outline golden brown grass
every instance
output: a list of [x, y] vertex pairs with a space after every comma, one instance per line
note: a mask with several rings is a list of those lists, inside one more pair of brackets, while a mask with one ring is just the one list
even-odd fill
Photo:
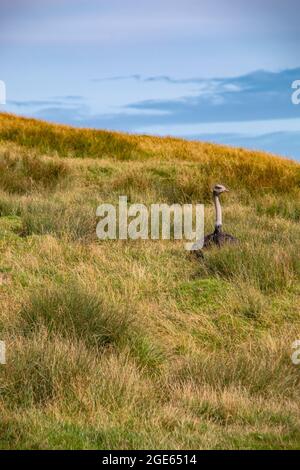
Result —
[[[300, 425], [299, 400], [300, 368], [291, 363], [292, 343], [299, 338], [300, 303], [299, 222], [300, 166], [292, 162], [263, 154], [193, 142], [74, 129], [1, 114], [0, 122], [0, 339], [7, 341], [7, 364], [0, 366], [0, 448], [102, 448], [106, 449], [163, 448], [189, 449], [196, 448], [252, 448], [288, 449], [300, 447]], [[97, 241], [95, 234], [97, 205], [103, 201], [117, 203], [119, 194], [127, 194], [130, 202], [206, 202], [206, 229], [211, 230], [213, 214], [210, 202], [210, 186], [218, 180], [233, 189], [224, 202], [225, 229], [240, 238], [240, 246], [211, 250], [201, 262], [190, 256], [179, 241]]]

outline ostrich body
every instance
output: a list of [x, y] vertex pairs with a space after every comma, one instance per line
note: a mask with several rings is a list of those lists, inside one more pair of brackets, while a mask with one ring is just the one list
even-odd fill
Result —
[[[224, 185], [217, 184], [213, 189], [213, 196], [215, 208], [216, 215], [215, 224], [215, 228], [214, 232], [204, 237], [203, 248], [207, 248], [211, 247], [215, 245], [220, 247], [226, 244], [231, 244], [239, 242], [236, 238], [229, 234], [222, 231], [222, 210], [219, 197], [223, 192], [227, 192], [229, 191]], [[197, 241], [193, 248], [199, 256], [204, 256], [197, 246]]]

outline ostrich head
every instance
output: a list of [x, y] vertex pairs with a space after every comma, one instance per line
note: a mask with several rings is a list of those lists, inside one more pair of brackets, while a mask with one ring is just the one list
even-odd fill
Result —
[[213, 194], [214, 196], [218, 196], [224, 192], [228, 192], [229, 191], [225, 186], [220, 184], [216, 184], [213, 189]]

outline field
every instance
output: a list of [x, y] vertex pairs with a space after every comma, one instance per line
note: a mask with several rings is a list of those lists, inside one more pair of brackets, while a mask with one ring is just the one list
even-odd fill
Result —
[[[81, 130], [0, 114], [0, 339], [6, 341], [7, 363], [0, 366], [0, 449], [300, 449], [300, 367], [291, 362], [292, 343], [300, 337], [300, 165], [271, 155], [177, 139], [129, 135], [102, 131]], [[96, 208], [102, 201], [117, 204], [119, 195], [127, 195], [129, 203], [205, 203], [206, 233], [213, 228], [213, 210], [210, 192], [214, 183], [223, 183], [232, 190], [223, 198], [225, 230], [239, 238], [240, 245], [207, 251], [201, 261], [185, 251], [183, 241], [98, 241], [96, 235]]]

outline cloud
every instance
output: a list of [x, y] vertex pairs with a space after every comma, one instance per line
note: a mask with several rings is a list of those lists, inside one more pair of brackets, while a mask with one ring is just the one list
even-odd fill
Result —
[[79, 95], [64, 95], [60, 96], [54, 97], [54, 99], [57, 99], [65, 101], [81, 101], [85, 99], [83, 96]]
[[[295, 119], [300, 118], [300, 107], [294, 106], [291, 101], [292, 90], [291, 86], [293, 81], [300, 77], [300, 66], [299, 68], [277, 72], [257, 71], [240, 77], [207, 79], [197, 78], [187, 78], [179, 79], [168, 76], [149, 76], [143, 77], [138, 74], [127, 76], [118, 76], [107, 78], [114, 81], [131, 79], [145, 82], [154, 81], [167, 81], [171, 84], [176, 83], [192, 83], [196, 84], [193, 95], [184, 95], [178, 98], [165, 100], [161, 99], [143, 100], [127, 104], [114, 113], [88, 115], [87, 110], [79, 115], [84, 117], [83, 125], [93, 125], [93, 126], [132, 131], [139, 129], [146, 131], [161, 128], [167, 133], [174, 126], [185, 126], [204, 123], [221, 123]], [[68, 108], [68, 100], [64, 99], [61, 109]], [[51, 110], [55, 104], [52, 100], [51, 105]], [[57, 105], [54, 109], [59, 109]]]
[[132, 80], [145, 83], [150, 82], [163, 82], [173, 84], [201, 83], [205, 80], [198, 78], [191, 78], [177, 79], [167, 75], [149, 76], [144, 77], [139, 74], [133, 74], [131, 75], [120, 76], [116, 76], [97, 78], [95, 78], [91, 81], [98, 82], [123, 81], [124, 80]]
[[54, 107], [56, 106], [41, 109], [38, 111], [32, 113], [32, 116], [39, 119], [55, 122], [56, 123], [69, 124], [81, 127], [85, 127], [84, 122], [88, 115], [89, 110], [87, 106], [83, 106], [79, 106], [67, 107]]
[[[128, 103], [117, 117], [118, 122], [123, 111], [124, 121], [127, 120], [127, 115], [129, 111], [144, 113], [145, 111], [160, 112], [159, 125], [184, 124], [199, 122], [208, 122], [240, 120], [244, 121], [270, 119], [295, 118], [299, 117], [299, 108], [291, 104], [291, 88], [292, 82], [300, 77], [300, 68], [271, 72], [262, 70], [238, 77], [205, 79], [200, 77], [177, 78], [165, 75], [159, 76], [142, 76], [138, 74], [127, 76], [118, 76], [98, 79], [94, 81], [107, 81], [134, 80], [142, 83], [155, 82], [166, 82], [170, 84], [195, 84], [194, 92], [172, 99], [149, 99]], [[146, 125], [147, 117], [141, 116], [142, 123]], [[153, 120], [149, 115], [147, 124], [152, 125]]]
[[[78, 107], [78, 102], [82, 102], [84, 99], [84, 97], [77, 95], [64, 95], [60, 96], [53, 97], [49, 99], [25, 100], [7, 100], [7, 104], [14, 107], [30, 109], [34, 108], [43, 109], [44, 107], [48, 107], [58, 109], [66, 107]], [[83, 104], [80, 105], [83, 106]]]
[[103, 0], [50, 0], [41, 2], [37, 0], [16, 0], [12, 1], [0, 0], [0, 19], [3, 24], [0, 33], [1, 38], [12, 43], [58, 44], [83, 43], [106, 43], [130, 41], [156, 41], [161, 38], [176, 39], [179, 34], [181, 38], [187, 37], [212, 38], [218, 33], [221, 37], [231, 35], [238, 37], [245, 35], [253, 37], [253, 31], [258, 35], [284, 33], [292, 34], [298, 31], [297, 4], [296, 0], [287, 0], [283, 3], [277, 0], [252, 1], [242, 0], [184, 0], [153, 0], [149, 2], [111, 0], [107, 3]]
[[59, 106], [63, 104], [61, 101], [49, 100], [10, 100], [9, 99], [8, 104], [19, 107], [29, 108], [33, 107], [50, 106], [56, 105]]
[[198, 79], [183, 79], [190, 82], [192, 81], [200, 86], [194, 96], [183, 96], [177, 99], [159, 100], [154, 99], [141, 101], [128, 104], [124, 109], [145, 110], [158, 110], [168, 113], [161, 117], [161, 124], [185, 124], [199, 122], [224, 122], [236, 120], [245, 121], [271, 119], [294, 118], [299, 117], [299, 108], [293, 105], [291, 101], [291, 86], [293, 81], [300, 77], [300, 68], [278, 72], [258, 71], [244, 76], [229, 78], [218, 78], [210, 80]]
[[110, 82], [127, 80], [144, 81], [144, 79], [138, 74], [135, 74], [131, 75], [125, 75], [105, 77], [99, 78], [95, 78], [91, 80], [94, 82]]
[[53, 117], [53, 110], [63, 110], [59, 115], [71, 116], [73, 111], [66, 111], [70, 106], [80, 111], [80, 117], [84, 120], [83, 125], [94, 125], [116, 129], [134, 131], [138, 129], [149, 130], [160, 128], [164, 129], [166, 133], [174, 126], [186, 126], [204, 123], [221, 123], [242, 122], [296, 119], [300, 117], [300, 107], [293, 105], [291, 100], [292, 90], [292, 82], [300, 77], [300, 66], [299, 68], [277, 72], [257, 71], [240, 77], [207, 79], [197, 78], [187, 78], [179, 79], [168, 76], [149, 76], [143, 77], [138, 74], [127, 76], [119, 76], [111, 77], [110, 80], [120, 80], [131, 79], [145, 82], [154, 81], [167, 81], [172, 84], [182, 82], [195, 84], [194, 92], [174, 99], [151, 99], [128, 103], [114, 112], [102, 114], [90, 114], [83, 102], [79, 107], [78, 103], [83, 97], [69, 95], [63, 96], [61, 101], [56, 100], [10, 101], [17, 106], [29, 107], [38, 106], [45, 115], [50, 108]]

